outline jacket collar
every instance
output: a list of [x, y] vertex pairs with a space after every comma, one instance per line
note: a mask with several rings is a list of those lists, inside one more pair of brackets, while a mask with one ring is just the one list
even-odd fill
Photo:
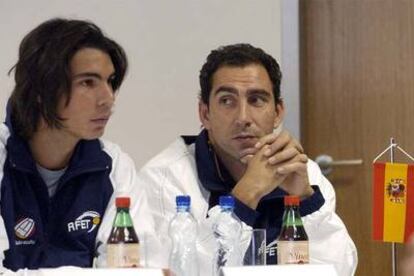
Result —
[[[111, 165], [111, 161], [108, 155], [103, 151], [99, 139], [93, 140], [83, 140], [79, 141], [75, 148], [74, 152], [69, 163], [67, 171], [72, 171], [97, 170], [106, 168]], [[17, 169], [30, 172], [34, 172], [37, 171], [36, 164], [32, 156], [28, 143], [20, 136], [12, 134], [8, 140], [7, 145], [8, 158], [11, 165]]]
[[5, 123], [8, 128], [11, 135], [13, 135], [15, 133], [14, 130], [12, 123], [11, 116], [11, 104], [9, 99], [6, 105], [6, 114]]
[[202, 184], [206, 189], [210, 191], [220, 192], [224, 192], [229, 193], [235, 184], [235, 182], [228, 171], [221, 162], [209, 142], [207, 130], [203, 129], [197, 137], [195, 141], [195, 153], [197, 170], [199, 179]]

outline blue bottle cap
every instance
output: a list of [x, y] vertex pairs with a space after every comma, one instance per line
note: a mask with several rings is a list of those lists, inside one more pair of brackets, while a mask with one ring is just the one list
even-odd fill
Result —
[[182, 206], [183, 207], [189, 207], [191, 202], [191, 200], [190, 196], [186, 195], [178, 195], [180, 196], [176, 196], [176, 206], [178, 207]]
[[219, 199], [219, 203], [221, 207], [228, 208], [234, 208], [235, 203], [234, 201], [234, 197], [232, 196], [220, 196]]

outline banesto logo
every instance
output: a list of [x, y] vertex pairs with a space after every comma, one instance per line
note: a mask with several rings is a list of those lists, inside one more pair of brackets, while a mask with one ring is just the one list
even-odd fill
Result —
[[35, 233], [35, 229], [36, 229], [34, 220], [31, 218], [27, 217], [19, 220], [16, 224], [14, 228], [15, 232], [15, 234], [19, 239], [24, 240], [30, 237]]
[[92, 211], [87, 211], [80, 215], [75, 221], [67, 223], [68, 231], [69, 233], [75, 231], [84, 230], [88, 230], [87, 233], [89, 233], [93, 231], [99, 224], [101, 220], [100, 218], [100, 214], [98, 212]]

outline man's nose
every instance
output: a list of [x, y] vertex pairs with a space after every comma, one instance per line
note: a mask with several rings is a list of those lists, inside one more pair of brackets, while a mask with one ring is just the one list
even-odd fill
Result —
[[109, 83], [104, 83], [100, 89], [99, 94], [98, 105], [101, 106], [112, 106], [114, 102], [115, 98], [115, 94], [111, 84]]
[[251, 115], [251, 111], [247, 102], [245, 101], [241, 101], [239, 104], [237, 117], [236, 122], [239, 126], [244, 127], [250, 126], [252, 122]]

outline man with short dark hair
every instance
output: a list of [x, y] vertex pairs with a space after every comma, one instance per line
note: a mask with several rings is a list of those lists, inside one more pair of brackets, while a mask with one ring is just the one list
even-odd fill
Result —
[[[0, 256], [4, 254], [3, 267], [13, 270], [24, 268], [55, 267], [67, 265], [91, 267], [99, 244], [106, 243], [115, 213], [114, 201], [116, 195], [129, 195], [137, 188], [134, 162], [116, 145], [100, 139], [110, 118], [117, 93], [127, 70], [127, 58], [121, 46], [103, 34], [99, 27], [87, 21], [61, 19], [57, 18], [44, 22], [27, 34], [21, 43], [18, 60], [14, 68], [15, 86], [8, 104], [6, 122], [0, 126], [0, 192], [1, 217], [4, 223], [4, 232], [0, 231]], [[140, 190], [132, 200], [131, 215], [140, 218], [140, 226], [136, 227], [138, 234], [148, 231], [152, 233], [152, 220], [146, 211], [146, 195]]]
[[174, 213], [174, 199], [176, 195], [185, 194], [190, 195], [192, 200], [192, 212], [199, 222], [200, 228], [198, 243], [202, 275], [211, 275], [214, 241], [210, 228], [218, 212], [218, 196], [230, 194], [235, 197], [235, 214], [241, 219], [244, 228], [265, 228], [267, 233], [267, 264], [277, 263], [276, 250], [276, 241], [280, 232], [283, 212], [283, 195], [296, 195], [300, 197], [300, 210], [310, 242], [310, 263], [333, 264], [340, 275], [350, 275], [355, 272], [357, 261], [356, 249], [342, 221], [335, 213], [335, 192], [328, 180], [323, 176], [315, 163], [307, 158], [301, 146], [285, 131], [279, 133], [284, 114], [284, 106], [280, 94], [281, 71], [276, 61], [262, 50], [247, 44], [236, 44], [221, 47], [211, 52], [201, 70], [200, 75], [201, 96], [199, 103], [199, 116], [204, 128], [198, 136], [183, 136], [154, 158], [139, 172], [139, 178], [146, 186], [149, 202], [154, 215], [156, 227], [161, 234], [166, 233], [168, 226], [166, 218], [171, 218]]

